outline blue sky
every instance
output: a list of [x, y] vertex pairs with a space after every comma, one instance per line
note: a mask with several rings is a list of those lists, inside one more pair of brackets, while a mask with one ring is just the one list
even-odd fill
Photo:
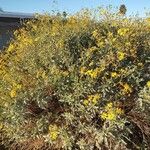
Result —
[[[5, 11], [16, 12], [37, 13], [51, 12], [52, 10], [65, 11], [72, 13], [79, 11], [81, 9], [86, 7], [91, 8], [95, 8], [98, 6], [108, 6], [109, 4], [116, 7], [117, 6], [118, 6], [121, 4], [125, 4], [128, 10], [127, 14], [129, 15], [129, 14], [138, 12], [140, 16], [144, 16], [145, 9], [143, 8], [146, 8], [146, 10], [150, 10], [150, 0], [0, 0], [0, 7]], [[56, 1], [55, 3], [52, 1]]]

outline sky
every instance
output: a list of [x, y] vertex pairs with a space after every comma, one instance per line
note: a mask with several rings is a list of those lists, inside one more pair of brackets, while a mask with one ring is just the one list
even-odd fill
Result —
[[139, 13], [139, 16], [145, 16], [145, 11], [150, 11], [150, 0], [0, 0], [0, 8], [1, 8], [5, 11], [14, 12], [33, 13], [42, 13], [56, 11], [65, 11], [69, 13], [74, 13], [82, 9], [83, 8], [95, 8], [99, 6], [106, 6], [111, 5], [115, 7], [119, 7], [121, 4], [125, 4], [127, 8], [127, 15]]

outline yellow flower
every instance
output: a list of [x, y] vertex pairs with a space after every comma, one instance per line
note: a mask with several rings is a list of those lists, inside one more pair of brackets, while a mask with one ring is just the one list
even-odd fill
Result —
[[56, 140], [58, 136], [58, 133], [56, 132], [51, 132], [50, 137], [52, 140]]
[[116, 120], [118, 116], [122, 114], [122, 113], [119, 112], [118, 114], [115, 110], [116, 109], [113, 109], [106, 112], [103, 112], [100, 116], [103, 120], [107, 120], [112, 121]]
[[107, 110], [109, 110], [111, 107], [112, 109], [113, 103], [111, 102], [107, 104], [105, 108]]
[[118, 34], [121, 36], [125, 36], [126, 34], [129, 30], [128, 28], [122, 28], [118, 30]]
[[117, 53], [117, 56], [120, 61], [124, 59], [125, 55], [125, 53], [120, 51], [120, 52]]
[[95, 105], [100, 98], [100, 95], [98, 94], [94, 94], [96, 95], [93, 95], [92, 99], [92, 103]]
[[149, 82], [148, 80], [147, 85], [150, 89], [150, 81]]
[[83, 101], [83, 104], [86, 106], [91, 103], [94, 105], [97, 104], [97, 103], [100, 98], [100, 94], [92, 94], [94, 95], [89, 95], [87, 99]]
[[59, 127], [58, 129], [57, 125], [50, 125], [49, 128], [49, 132], [51, 140], [56, 140], [59, 134]]
[[99, 116], [104, 120], [107, 118], [107, 114], [108, 113], [104, 112]]
[[104, 112], [99, 116], [104, 120], [110, 120], [111, 121], [116, 120], [118, 114], [116, 113], [114, 112], [116, 111], [110, 110], [106, 112]]
[[11, 98], [17, 97], [16, 96], [16, 90], [12, 89], [14, 90], [11, 90], [10, 94]]
[[83, 103], [86, 107], [89, 103], [89, 101], [88, 100], [84, 100]]
[[100, 47], [104, 47], [104, 43], [105, 45], [104, 41], [99, 40], [97, 43], [97, 46]]
[[114, 112], [110, 112], [110, 114], [109, 112], [106, 119], [109, 120], [116, 120], [116, 116], [117, 117], [115, 113]]
[[103, 120], [107, 120], [112, 121], [116, 120], [119, 115], [123, 114], [123, 110], [121, 108], [113, 107], [113, 103], [111, 102], [107, 104], [104, 109], [104, 112], [101, 113], [100, 116]]
[[115, 76], [116, 78], [118, 74], [116, 72], [112, 72], [111, 75], [111, 77], [115, 78]]
[[122, 86], [124, 87], [123, 91], [126, 93], [131, 93], [132, 92], [132, 88], [126, 83]]
[[87, 71], [85, 74], [91, 76], [91, 78], [96, 78], [98, 75], [100, 71], [99, 68], [97, 68], [93, 70], [93, 69]]
[[92, 69], [87, 71], [84, 73], [87, 75], [92, 75], [93, 74], [93, 70]]

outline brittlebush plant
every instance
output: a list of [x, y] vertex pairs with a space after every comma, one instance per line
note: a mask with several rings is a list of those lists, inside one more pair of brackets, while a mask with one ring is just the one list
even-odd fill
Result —
[[[41, 144], [46, 145], [51, 149], [101, 149], [105, 148], [109, 149], [125, 147], [129, 145], [136, 149], [146, 145], [146, 135], [141, 142], [132, 141], [129, 134], [127, 134], [128, 125], [133, 123], [128, 114], [135, 110], [139, 102], [141, 104], [137, 111], [144, 114], [144, 108], [143, 103], [149, 106], [150, 80], [149, 76], [150, 38], [150, 22], [146, 20], [138, 18], [128, 18], [117, 13], [111, 13], [107, 10], [98, 9], [95, 14], [88, 10], [66, 17], [59, 15], [54, 16], [46, 15], [38, 15], [32, 20], [25, 22], [23, 27], [14, 32], [14, 38], [7, 49], [0, 54], [0, 122], [1, 120], [0, 128], [10, 141], [14, 141], [17, 143], [25, 143], [30, 140], [42, 140]], [[143, 90], [147, 93], [143, 95]], [[31, 149], [32, 142], [29, 143]]]

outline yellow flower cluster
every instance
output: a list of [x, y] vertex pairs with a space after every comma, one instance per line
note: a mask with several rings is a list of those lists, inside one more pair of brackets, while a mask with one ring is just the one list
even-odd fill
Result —
[[111, 77], [113, 78], [115, 78], [119, 75], [115, 72], [111, 72]]
[[100, 71], [99, 68], [95, 68], [97, 69], [92, 69], [87, 71], [85, 74], [86, 75], [88, 75], [92, 78], [96, 78], [98, 75]]
[[97, 104], [97, 103], [100, 98], [100, 94], [92, 94], [94, 95], [89, 95], [87, 99], [83, 101], [83, 104], [86, 106], [92, 103], [93, 105]]
[[97, 42], [97, 46], [101, 48], [104, 47], [105, 42], [101, 40], [98, 40]]
[[127, 28], [120, 28], [118, 31], [118, 35], [123, 36], [127, 35], [125, 34], [130, 30]]
[[[104, 68], [98, 68], [87, 70], [86, 71], [86, 67], [82, 67], [80, 70], [81, 75], [87, 75], [94, 79], [97, 78], [97, 77], [103, 69]], [[89, 65], [91, 65], [90, 63]]]
[[59, 129], [57, 125], [50, 125], [49, 128], [49, 133], [51, 140], [56, 140], [58, 137], [59, 133]]
[[14, 83], [12, 90], [10, 92], [10, 97], [12, 98], [16, 97], [17, 93], [17, 90], [19, 90], [23, 87], [21, 86], [23, 85], [19, 84]]
[[150, 81], [147, 82], [147, 87], [149, 87], [150, 89]]
[[125, 53], [120, 51], [117, 52], [117, 57], [120, 61], [124, 59], [125, 57]]
[[15, 89], [12, 89], [10, 93], [11, 98], [17, 97], [16, 96], [17, 94]]
[[121, 83], [120, 83], [123, 88], [122, 91], [124, 94], [128, 93], [128, 94], [132, 92], [132, 88], [130, 87], [131, 86], [126, 83], [125, 84]]
[[123, 114], [123, 110], [120, 108], [113, 107], [113, 103], [109, 103], [105, 106], [105, 110], [101, 115], [100, 113], [100, 117], [104, 120], [106, 120], [115, 121], [119, 115]]

